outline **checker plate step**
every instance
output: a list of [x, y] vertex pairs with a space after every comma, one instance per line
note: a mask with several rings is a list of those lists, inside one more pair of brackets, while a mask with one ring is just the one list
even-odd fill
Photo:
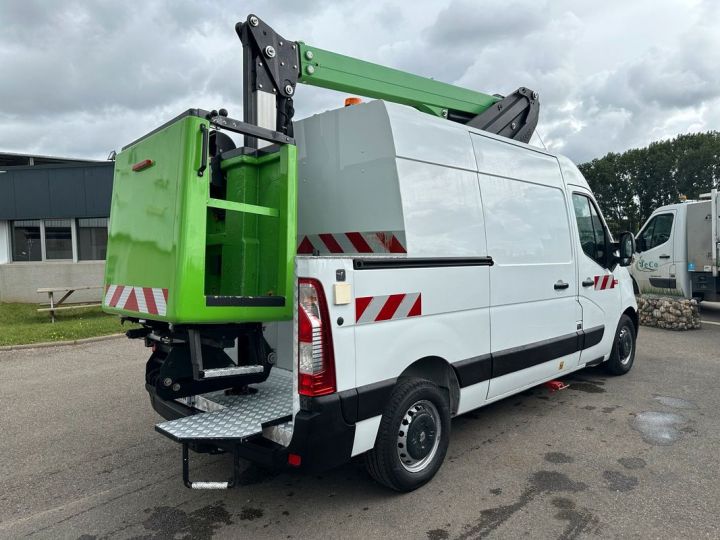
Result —
[[252, 386], [258, 392], [245, 395], [227, 395], [222, 391], [203, 394], [202, 399], [218, 404], [218, 410], [211, 412], [204, 412], [178, 419], [160, 423], [155, 426], [157, 431], [177, 441], [201, 440], [205, 441], [220, 440], [242, 440], [261, 433], [264, 425], [286, 422], [292, 418], [293, 402], [293, 381], [291, 372], [274, 368], [266, 381]]

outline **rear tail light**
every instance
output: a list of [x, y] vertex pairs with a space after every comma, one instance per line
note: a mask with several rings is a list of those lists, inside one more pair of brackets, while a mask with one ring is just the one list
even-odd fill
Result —
[[299, 373], [298, 390], [301, 395], [316, 396], [330, 394], [336, 392], [335, 367], [328, 309], [322, 286], [318, 280], [302, 278], [299, 282], [298, 293], [298, 369]]

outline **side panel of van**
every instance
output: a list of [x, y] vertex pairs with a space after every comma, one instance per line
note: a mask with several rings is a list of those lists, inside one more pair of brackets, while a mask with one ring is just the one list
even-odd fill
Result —
[[579, 355], [577, 344], [577, 281], [564, 186], [556, 158], [537, 152], [520, 152], [512, 145], [484, 137], [472, 135], [479, 168], [479, 181], [485, 217], [488, 252], [493, 258], [494, 264], [490, 270], [490, 302], [491, 346], [493, 357], [493, 378], [490, 383], [488, 399], [497, 398], [576, 366]]
[[[487, 257], [483, 216], [476, 173], [408, 159], [398, 158], [397, 163], [405, 224], [408, 257], [423, 260], [412, 267], [403, 267], [404, 257], [382, 257], [379, 266], [355, 268], [349, 276], [352, 283], [355, 313], [343, 326], [354, 328], [357, 361], [355, 378], [359, 396], [358, 411], [373, 409], [376, 416], [362, 419], [353, 448], [353, 456], [373, 447], [383, 403], [366, 404], [363, 400], [377, 388], [390, 388], [406, 368], [420, 359], [439, 358], [451, 364], [462, 363], [459, 371], [460, 397], [458, 411], [463, 412], [482, 405], [487, 394], [488, 378], [477, 376], [490, 352], [489, 293], [489, 266], [477, 265], [475, 259]], [[451, 267], [441, 264], [448, 256], [456, 259]]]

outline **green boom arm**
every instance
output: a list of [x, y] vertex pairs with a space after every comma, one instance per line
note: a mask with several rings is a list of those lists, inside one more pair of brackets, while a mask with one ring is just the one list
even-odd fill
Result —
[[427, 113], [525, 142], [529, 141], [538, 121], [539, 102], [537, 93], [522, 87], [505, 97], [486, 94], [325, 50], [297, 41], [286, 40], [255, 15], [250, 15], [245, 22], [238, 23], [235, 27], [244, 47], [244, 95], [245, 121], [257, 124], [268, 118], [267, 103], [274, 103], [277, 131], [292, 135], [293, 98], [297, 81], [346, 93], [381, 99], [410, 106]]
[[299, 42], [300, 69], [299, 82], [347, 93], [385, 100], [408, 105], [438, 116], [447, 117], [450, 111], [457, 111], [473, 117], [483, 112], [503, 98], [485, 94], [343, 55], [325, 50]]

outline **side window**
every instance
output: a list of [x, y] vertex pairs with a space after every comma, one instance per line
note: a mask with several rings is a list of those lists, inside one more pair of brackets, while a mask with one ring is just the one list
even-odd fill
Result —
[[598, 211], [593, 202], [586, 196], [580, 194], [574, 193], [572, 197], [574, 209], [579, 235], [580, 242], [584, 253], [589, 257], [602, 266], [605, 266], [606, 262], [607, 233], [604, 227]]
[[563, 191], [557, 188], [516, 180], [480, 174], [480, 179], [483, 205], [485, 212], [488, 252], [498, 264], [562, 264], [572, 262], [572, 251], [567, 206]]
[[655, 217], [656, 221], [653, 232], [652, 241], [652, 247], [656, 247], [662, 245], [670, 239], [674, 217], [673, 214], [662, 214]]
[[637, 243], [637, 249], [639, 253], [661, 245], [668, 241], [671, 235], [674, 216], [672, 213], [658, 215], [652, 218], [638, 236]]
[[642, 252], [648, 250], [652, 245], [652, 237], [655, 224], [657, 220], [657, 217], [655, 217], [650, 220], [646, 226], [638, 235], [636, 242], [636, 248], [638, 252]]

